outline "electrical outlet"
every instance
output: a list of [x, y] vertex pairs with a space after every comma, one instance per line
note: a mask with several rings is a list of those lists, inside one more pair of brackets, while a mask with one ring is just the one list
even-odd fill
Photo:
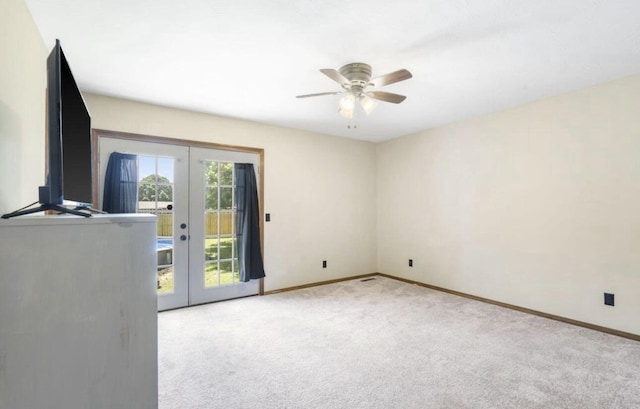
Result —
[[265, 216], [265, 220], [266, 222], [270, 222], [270, 213], [266, 213]]
[[408, 262], [409, 267], [413, 267], [413, 260], [411, 259], [409, 259]]
[[605, 305], [614, 306], [615, 302], [614, 301], [614, 294], [612, 293], [604, 293], [604, 303]]
[[327, 268], [327, 261], [325, 260], [323, 260], [322, 265], [323, 268]]

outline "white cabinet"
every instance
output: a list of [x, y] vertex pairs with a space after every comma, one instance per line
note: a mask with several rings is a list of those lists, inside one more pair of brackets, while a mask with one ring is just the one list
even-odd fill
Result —
[[98, 215], [90, 218], [71, 216], [39, 216], [0, 220], [0, 409], [153, 409], [157, 408], [157, 306], [156, 283], [156, 217], [149, 215]]

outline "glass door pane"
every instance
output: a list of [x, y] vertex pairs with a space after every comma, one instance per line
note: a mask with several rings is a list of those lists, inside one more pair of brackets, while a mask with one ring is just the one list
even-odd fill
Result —
[[238, 283], [239, 275], [237, 271], [237, 256], [235, 236], [235, 216], [236, 210], [234, 204], [234, 170], [233, 163], [214, 161], [204, 161], [205, 200], [204, 209], [205, 250], [204, 261], [204, 287], [213, 287]]
[[157, 282], [158, 294], [174, 293], [173, 241], [174, 221], [173, 205], [174, 173], [174, 159], [165, 157], [142, 155], [138, 155], [138, 212], [154, 214], [157, 216], [157, 238], [156, 242], [157, 262]]

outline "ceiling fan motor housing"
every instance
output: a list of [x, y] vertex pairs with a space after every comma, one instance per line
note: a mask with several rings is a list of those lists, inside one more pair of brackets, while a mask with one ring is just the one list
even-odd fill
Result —
[[362, 91], [368, 84], [372, 74], [372, 70], [370, 65], [363, 63], [351, 63], [343, 66], [339, 69], [339, 73], [349, 80], [351, 83], [351, 89], [354, 89], [358, 91]]

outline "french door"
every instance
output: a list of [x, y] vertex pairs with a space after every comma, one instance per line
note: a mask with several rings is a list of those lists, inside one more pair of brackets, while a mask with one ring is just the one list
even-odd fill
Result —
[[109, 153], [114, 152], [128, 153], [137, 155], [138, 177], [138, 189], [137, 212], [156, 214], [158, 218], [156, 251], [158, 260], [158, 309], [163, 310], [257, 294], [259, 290], [259, 281], [253, 280], [247, 283], [239, 282], [235, 225], [235, 185], [234, 162], [254, 163], [254, 169], [259, 170], [259, 154], [220, 150], [106, 137], [101, 137], [99, 141], [100, 161], [100, 181], [104, 180]]
[[239, 282], [239, 278], [235, 224], [236, 211], [235, 196], [235, 178], [234, 163], [254, 163], [254, 169], [259, 169], [259, 157], [255, 154], [240, 152], [215, 150], [191, 147], [190, 152], [190, 193], [191, 238], [189, 249], [190, 271], [190, 304], [196, 304], [219, 300], [235, 298], [257, 294], [259, 289], [259, 280], [253, 280], [246, 283]]

